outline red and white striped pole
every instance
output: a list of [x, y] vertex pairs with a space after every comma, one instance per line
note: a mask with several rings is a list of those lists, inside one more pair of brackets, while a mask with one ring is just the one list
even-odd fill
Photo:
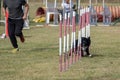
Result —
[[75, 12], [73, 12], [72, 22], [72, 26], [71, 39], [71, 51], [70, 49], [71, 53], [70, 60], [70, 64], [74, 63], [75, 61], [75, 54], [72, 53], [75, 53]]
[[81, 35], [82, 23], [82, 10], [80, 10], [79, 14], [80, 12], [79, 17], [79, 21], [78, 34], [78, 61], [81, 57], [81, 37], [82, 33]]
[[59, 30], [59, 69], [61, 73], [63, 69], [62, 66], [62, 15], [58, 16], [60, 17]]
[[90, 37], [90, 16], [89, 18], [90, 14], [90, 8], [86, 8], [86, 38]]
[[69, 46], [70, 42], [70, 13], [68, 13], [67, 18], [67, 64], [66, 62], [67, 65], [67, 69], [69, 66], [69, 56], [70, 50]]
[[[90, 36], [90, 9], [88, 8], [83, 8], [85, 9], [81, 9], [79, 13], [80, 13], [79, 17], [80, 21], [79, 19], [78, 35], [78, 44], [76, 49], [76, 22], [75, 18], [76, 14], [77, 13], [73, 12], [72, 23], [72, 31], [70, 31], [70, 14], [69, 12], [67, 16], [67, 13], [63, 14], [65, 15], [64, 20], [64, 32], [63, 43], [62, 42], [62, 18], [61, 14], [60, 17], [59, 32], [59, 64], [60, 72], [65, 71], [70, 67], [68, 66], [74, 63], [81, 58], [81, 43], [82, 37], [85, 38], [89, 38]], [[70, 50], [70, 60], [68, 54], [69, 52]], [[62, 50], [62, 46], [63, 48], [63, 53]], [[71, 40], [70, 42], [70, 38], [71, 36]], [[63, 46], [61, 45], [63, 44]], [[70, 43], [70, 47], [69, 45]], [[77, 48], [77, 52], [76, 50]]]
[[[70, 55], [70, 64], [73, 64], [73, 55], [74, 49], [73, 51], [74, 47], [73, 45], [74, 37], [74, 28], [72, 25], [71, 36], [71, 42]], [[71, 21], [73, 22], [73, 20]], [[73, 23], [71, 24], [73, 25]]]
[[81, 9], [82, 17], [82, 27], [81, 32], [82, 30], [82, 36], [80, 37], [85, 37], [85, 9]]
[[74, 51], [74, 58], [73, 63], [77, 62], [76, 61], [77, 54], [76, 51], [76, 22], [75, 18], [76, 14], [74, 10], [73, 13], [72, 23], [73, 29], [73, 43], [74, 49], [73, 47]]
[[66, 58], [67, 60], [66, 53], [67, 55], [66, 51], [67, 42], [66, 44], [66, 42], [67, 38], [66, 40], [67, 36], [67, 26], [66, 28], [67, 24], [67, 13], [65, 13], [64, 24], [64, 41], [63, 45], [64, 43], [63, 47], [64, 59], [64, 70], [66, 70]]

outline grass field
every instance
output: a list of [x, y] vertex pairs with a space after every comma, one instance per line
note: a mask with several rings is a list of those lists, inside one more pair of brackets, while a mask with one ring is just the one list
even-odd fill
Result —
[[[74, 64], [65, 72], [59, 72], [59, 66], [58, 61], [59, 63], [58, 48], [58, 27], [39, 27], [31, 26], [31, 30], [23, 30], [26, 39], [25, 43], [21, 43], [18, 37], [18, 42], [20, 50], [17, 54], [14, 54], [10, 52], [12, 48], [12, 47], [8, 38], [4, 39], [0, 39], [0, 80], [120, 80], [120, 35], [119, 37], [120, 32], [120, 28], [119, 26], [105, 27], [91, 27], [91, 37], [92, 43], [90, 48], [90, 52], [93, 54], [93, 58], [83, 58], [78, 62]], [[4, 30], [2, 26], [0, 26], [0, 35]]]
[[[26, 39], [25, 43], [21, 43], [18, 37], [18, 41], [20, 51], [16, 54], [11, 53], [12, 47], [10, 42], [8, 38], [4, 39], [0, 39], [0, 80], [120, 80], [120, 35], [119, 37], [120, 31], [120, 24], [117, 24], [117, 26], [104, 27], [102, 26], [95, 27], [91, 27], [91, 39], [92, 43], [90, 49], [90, 51], [93, 55], [93, 57], [91, 58], [84, 57], [78, 62], [74, 64], [65, 72], [59, 72], [59, 67], [58, 44], [58, 35], [59, 37], [58, 31], [59, 33], [58, 27], [45, 27], [47, 26], [41, 27], [37, 27], [32, 23], [29, 30], [23, 30]], [[30, 17], [29, 15], [30, 21], [35, 17], [35, 13], [36, 9], [40, 6], [44, 5], [38, 2], [31, 2], [30, 5]], [[4, 27], [0, 25], [0, 36], [4, 31]]]

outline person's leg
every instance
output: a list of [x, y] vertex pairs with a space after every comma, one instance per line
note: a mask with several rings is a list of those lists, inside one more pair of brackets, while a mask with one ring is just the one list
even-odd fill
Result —
[[15, 31], [15, 35], [19, 37], [20, 37], [21, 42], [24, 42], [25, 41], [22, 31], [24, 23], [24, 20], [23, 19], [19, 19], [14, 22], [16, 22], [15, 25], [16, 26]]
[[14, 20], [9, 18], [8, 21], [8, 31], [10, 40], [14, 48], [18, 48], [17, 41], [15, 35], [15, 27]]

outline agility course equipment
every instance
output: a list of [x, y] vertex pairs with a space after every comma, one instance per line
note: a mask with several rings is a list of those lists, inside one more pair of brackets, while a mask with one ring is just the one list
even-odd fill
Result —
[[[93, 25], [97, 25], [99, 21], [100, 23], [100, 24], [105, 25], [110, 25], [112, 21], [117, 20], [115, 19], [119, 18], [119, 14], [120, 15], [118, 12], [120, 11], [120, 7], [118, 6], [113, 5], [115, 6], [113, 6], [107, 5], [105, 1], [104, 0], [100, 2], [103, 2], [101, 4], [103, 5], [96, 5], [96, 7], [93, 3], [95, 2], [91, 2], [94, 0], [89, 0], [89, 4], [87, 6], [91, 7], [90, 8], [90, 24]], [[78, 17], [79, 12], [79, 8], [86, 7], [85, 5], [83, 6], [77, 6], [80, 4], [80, 0], [73, 0], [75, 1], [76, 1], [76, 11], [77, 11], [76, 15], [77, 13], [76, 17]], [[76, 18], [78, 24], [79, 21], [80, 20]], [[70, 24], [72, 21], [70, 17], [70, 19]], [[72, 0], [70, 0], [70, 4], [72, 1]], [[70, 8], [72, 12], [73, 9]], [[53, 20], [54, 20], [54, 16], [53, 15]], [[54, 21], [56, 21], [58, 22], [58, 18], [57, 20]], [[66, 0], [62, 0], [63, 2]], [[47, 21], [49, 19], [48, 17]], [[104, 23], [101, 23], [102, 21]], [[54, 6], [54, 3], [53, 4]], [[72, 16], [72, 13], [71, 14]]]
[[[106, 25], [110, 25], [112, 21], [116, 21], [113, 23], [119, 22], [120, 12], [119, 14], [120, 8], [120, 6], [116, 5], [106, 5], [106, 2], [104, 0], [102, 1], [102, 5], [97, 5], [93, 6], [92, 2], [93, 3], [92, 1], [94, 0], [89, 0], [90, 14], [90, 24], [93, 25], [97, 25], [99, 21], [100, 22], [104, 22], [101, 24]], [[84, 6], [78, 6], [79, 8], [82, 7], [86, 7]], [[80, 2], [77, 1], [77, 6]]]
[[111, 13], [108, 7], [104, 5], [106, 4], [105, 3], [104, 0], [103, 1], [103, 24], [106, 25], [111, 25]]
[[50, 22], [50, 15], [53, 14], [54, 15], [54, 19], [53, 24], [57, 24], [58, 22], [58, 14], [59, 14], [57, 10], [57, 4], [56, 0], [53, 1], [55, 2], [50, 2], [47, 0], [46, 1], [46, 24], [49, 24]]
[[[79, 14], [79, 9], [83, 7], [90, 7], [90, 24], [93, 25], [97, 25], [97, 15], [96, 10], [95, 10], [93, 5], [92, 4], [92, 0], [89, 0], [89, 5], [85, 6], [80, 6], [80, 0], [78, 0], [76, 1], [77, 9], [77, 14]], [[80, 20], [78, 19], [77, 19], [78, 21]]]
[[99, 22], [103, 22], [103, 25], [110, 25], [112, 21], [116, 21], [114, 20], [119, 19], [115, 22], [119, 21], [120, 13], [119, 14], [120, 8], [120, 6], [114, 6], [116, 5], [112, 6], [106, 5], [105, 1], [103, 0], [102, 5], [103, 6], [98, 5], [100, 6], [96, 5], [98, 6], [92, 6], [92, 3], [91, 5], [92, 2], [90, 1], [94, 1], [93, 0], [89, 0], [90, 2], [89, 1], [90, 5], [90, 9], [91, 7], [90, 12], [91, 15], [90, 16], [91, 25], [96, 25], [98, 21]]
[[[111, 21], [113, 21], [120, 17], [120, 12], [119, 14], [120, 8], [120, 6], [111, 6], [113, 5], [107, 7], [109, 8], [111, 15]], [[103, 19], [103, 17], [99, 17], [101, 16], [98, 14], [102, 13], [103, 9], [103, 7], [101, 6], [94, 6], [95, 11], [97, 12], [98, 22], [101, 22]]]
[[[64, 20], [64, 24], [62, 24], [62, 15], [60, 15], [59, 31], [59, 68], [60, 72], [62, 72], [68, 70], [68, 69], [72, 64], [77, 62], [81, 57], [81, 38], [84, 37], [82, 38], [86, 38], [90, 37], [90, 9], [89, 7], [85, 7], [87, 8], [80, 9], [79, 22], [79, 26], [76, 26], [76, 22], [75, 15], [76, 17], [76, 12], [73, 11], [72, 14], [73, 14], [72, 19], [72, 27], [70, 24], [70, 13], [66, 14], [68, 13], [63, 14], [65, 15]], [[64, 34], [61, 33], [64, 32]], [[75, 43], [79, 42], [78, 43], [78, 44]], [[77, 38], [78, 36], [78, 40]], [[76, 41], [77, 40], [79, 41]]]
[[97, 15], [96, 11], [92, 5], [92, 4], [91, 0], [89, 0], [89, 2], [90, 6], [89, 4], [90, 10], [90, 24], [93, 25], [97, 25]]
[[[103, 3], [101, 4], [103, 4], [100, 8], [100, 12], [98, 12], [98, 8], [96, 6], [92, 6], [91, 1], [92, 0], [88, 0], [90, 1], [90, 21], [91, 25], [97, 25], [97, 21], [104, 21], [103, 22], [103, 24], [106, 25], [110, 25], [111, 23], [111, 13], [109, 8], [107, 8], [109, 7], [105, 5], [105, 1], [103, 0]], [[100, 19], [101, 19], [102, 20], [100, 20]]]
[[114, 21], [113, 26], [117, 24], [119, 21], [120, 23], [120, 16], [118, 19]]

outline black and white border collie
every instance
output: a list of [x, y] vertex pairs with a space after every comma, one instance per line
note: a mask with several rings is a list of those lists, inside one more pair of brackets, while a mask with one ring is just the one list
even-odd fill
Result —
[[[81, 40], [81, 56], [84, 57], [88, 57], [86, 56], [91, 57], [93, 56], [91, 55], [89, 50], [91, 42], [91, 41], [90, 37], [86, 38], [87, 37], [82, 37]], [[77, 52], [78, 48], [78, 38], [75, 43], [75, 47], [77, 48], [75, 48]], [[73, 49], [72, 51], [74, 51]]]

